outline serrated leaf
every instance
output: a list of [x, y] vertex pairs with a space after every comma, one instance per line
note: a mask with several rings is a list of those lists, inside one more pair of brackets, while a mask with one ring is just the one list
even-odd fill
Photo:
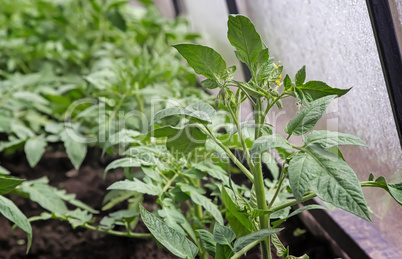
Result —
[[64, 190], [55, 190], [55, 194], [63, 200], [77, 207], [87, 211], [95, 214], [100, 212], [90, 207], [86, 204], [82, 202], [79, 200], [75, 199], [76, 197], [76, 195], [72, 193], [68, 193]]
[[284, 229], [282, 228], [278, 229], [262, 229], [247, 235], [239, 238], [235, 241], [233, 251], [236, 252], [240, 251], [243, 248], [253, 242], [256, 241], [260, 240], [261, 241], [265, 238], [269, 236], [282, 230]]
[[310, 102], [329, 95], [335, 95], [338, 97], [342, 96], [351, 90], [351, 88], [347, 89], [343, 89], [333, 88], [329, 86], [325, 83], [320, 81], [308, 81], [310, 82], [307, 82], [303, 85], [298, 85], [297, 88], [303, 92], [304, 96], [308, 102]]
[[305, 192], [309, 189], [316, 193], [319, 198], [335, 206], [350, 212], [371, 222], [366, 202], [363, 195], [360, 183], [352, 169], [348, 166], [346, 162], [334, 154], [317, 147], [308, 147], [308, 153], [299, 153], [290, 161], [289, 168], [289, 175], [290, 185], [297, 200], [301, 199]]
[[195, 231], [199, 234], [201, 241], [201, 243], [203, 247], [207, 252], [207, 253], [213, 257], [215, 257], [216, 246], [216, 242], [213, 236], [209, 231], [203, 229], [199, 229]]
[[32, 137], [28, 139], [24, 146], [24, 150], [28, 161], [30, 166], [33, 167], [38, 163], [42, 156], [45, 151], [45, 147], [47, 146], [47, 143], [44, 137], [44, 135], [43, 135], [36, 137]]
[[155, 238], [172, 253], [181, 258], [195, 258], [198, 252], [198, 248], [182, 234], [170, 227], [160, 219], [147, 211], [144, 207], [140, 206], [141, 217], [144, 223]]
[[228, 32], [227, 36], [232, 46], [233, 46], [242, 54], [237, 56], [243, 62], [248, 65], [251, 71], [252, 67], [251, 64], [258, 61], [259, 54], [262, 50], [262, 42], [260, 36], [257, 32], [253, 24], [247, 17], [240, 15], [230, 15], [228, 22]]
[[192, 169], [193, 168], [197, 169], [203, 172], [205, 172], [212, 177], [221, 181], [225, 185], [229, 185], [229, 178], [227, 175], [226, 171], [221, 168], [221, 167], [210, 162], [209, 162], [206, 161], [194, 164], [193, 165]]
[[328, 149], [336, 146], [349, 145], [354, 145], [367, 146], [362, 140], [355, 136], [343, 133], [336, 132], [332, 132], [325, 130], [317, 130], [313, 131], [304, 137], [303, 140], [306, 146], [313, 145], [319, 147], [323, 149]]
[[69, 158], [71, 162], [74, 166], [74, 168], [78, 170], [82, 163], [85, 157], [87, 152], [87, 148], [86, 144], [78, 142], [74, 140], [66, 133], [61, 135], [62, 140], [63, 140], [66, 151]]
[[18, 208], [12, 201], [2, 196], [0, 196], [0, 214], [1, 214], [8, 219], [14, 223], [20, 228], [27, 233], [28, 238], [27, 247], [27, 252], [29, 251], [32, 241], [32, 229], [30, 224], [27, 218], [26, 217]]
[[181, 55], [185, 58], [190, 66], [194, 69], [196, 73], [203, 75], [209, 79], [214, 80], [220, 81], [222, 77], [226, 71], [226, 63], [221, 56], [221, 55], [211, 48], [204, 46], [192, 44], [179, 44], [173, 46], [178, 50]]
[[254, 156], [263, 152], [269, 149], [279, 148], [286, 149], [292, 149], [291, 145], [288, 142], [288, 141], [278, 134], [273, 134], [275, 135], [267, 135], [260, 137], [254, 141], [253, 145], [250, 152], [252, 156]]
[[183, 192], [190, 196], [191, 200], [196, 204], [202, 206], [205, 210], [209, 212], [218, 223], [223, 224], [223, 219], [220, 211], [219, 210], [217, 205], [216, 205], [209, 199], [198, 192], [193, 190], [190, 186], [183, 184], [178, 184]]
[[237, 219], [239, 223], [245, 227], [248, 231], [249, 234], [253, 229], [253, 226], [251, 222], [246, 214], [242, 212], [240, 212], [240, 208], [231, 198], [228, 194], [225, 187], [222, 187], [221, 194], [223, 195], [221, 196], [223, 203], [224, 203], [227, 210]]
[[145, 183], [135, 178], [132, 181], [130, 180], [117, 181], [107, 188], [107, 190], [119, 190], [134, 191], [151, 195], [153, 195], [157, 196], [161, 194], [162, 190], [160, 186], [149, 183]]
[[21, 185], [21, 190], [29, 195], [29, 197], [32, 201], [36, 202], [43, 208], [52, 212], [63, 214], [67, 212], [68, 210], [65, 204], [62, 199], [58, 197], [56, 193], [57, 189], [48, 185], [44, 183], [38, 183], [26, 182]]
[[323, 113], [330, 103], [336, 96], [327, 96], [314, 101], [308, 104], [301, 112], [297, 114], [297, 116], [290, 121], [285, 128], [285, 132], [289, 134], [300, 135], [304, 134], [312, 129], [320, 118], [321, 118]]
[[2, 195], [8, 193], [12, 191], [19, 185], [26, 180], [22, 179], [0, 176], [0, 195]]
[[215, 240], [218, 244], [225, 245], [232, 247], [232, 243], [233, 241], [236, 237], [234, 232], [228, 227], [227, 227], [220, 223], [215, 223], [215, 225], [213, 231], [213, 235]]
[[279, 239], [277, 235], [276, 234], [272, 234], [271, 237], [271, 241], [274, 246], [275, 247], [277, 256], [287, 258], [285, 257], [287, 254], [287, 250]]
[[304, 82], [306, 78], [306, 70], [305, 72], [306, 67], [304, 66], [296, 73], [295, 77], [295, 81], [296, 87], [301, 86]]

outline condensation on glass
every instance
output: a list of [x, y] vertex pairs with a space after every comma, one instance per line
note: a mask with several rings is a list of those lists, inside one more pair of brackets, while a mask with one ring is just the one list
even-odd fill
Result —
[[[309, 0], [299, 1], [285, 0], [281, 1], [267, 0], [243, 1], [239, 1], [242, 13], [246, 13], [253, 21], [269, 48], [271, 55], [282, 61], [285, 68], [284, 72], [293, 75], [305, 64], [307, 68], [307, 79], [326, 81], [331, 87], [344, 88], [354, 87], [346, 96], [341, 98], [328, 109], [325, 119], [321, 120], [317, 128], [333, 130], [356, 135], [368, 143], [368, 147], [345, 147], [341, 149], [347, 161], [358, 175], [359, 180], [367, 180], [371, 172], [377, 177], [383, 175], [391, 182], [402, 181], [402, 153], [378, 54], [372, 29], [365, 1], [350, 0], [346, 1], [319, 1]], [[376, 228], [402, 253], [402, 208], [395, 203], [383, 190], [364, 190], [370, 208], [384, 219], [372, 217]], [[285, 123], [293, 117], [296, 109], [284, 111], [277, 123]], [[395, 1], [401, 10], [401, 2]]]

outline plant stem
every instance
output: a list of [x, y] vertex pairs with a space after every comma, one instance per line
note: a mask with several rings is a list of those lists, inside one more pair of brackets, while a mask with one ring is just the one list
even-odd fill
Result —
[[[202, 206], [194, 203], [195, 213], [197, 218], [202, 222], [203, 217], [203, 213]], [[200, 259], [208, 259], [208, 255], [202, 245], [200, 239], [199, 252]], [[198, 179], [195, 185], [200, 188], [202, 187], [201, 184], [200, 180]]]
[[230, 158], [236, 165], [250, 180], [250, 181], [254, 183], [254, 177], [251, 173], [235, 156], [230, 150], [229, 148], [228, 148], [212, 134], [208, 128], [201, 124], [197, 124], [198, 128], [202, 130], [205, 133], [217, 144], [225, 151]]
[[242, 133], [242, 129], [240, 124], [239, 121], [239, 116], [238, 112], [234, 113], [230, 107], [229, 106], [229, 110], [235, 122], [243, 150], [246, 156], [247, 161], [251, 169], [254, 165], [253, 162], [250, 157], [250, 154], [245, 141], [244, 136]]
[[283, 182], [287, 175], [287, 169], [283, 169], [280, 180], [279, 181], [277, 188], [273, 197], [268, 206], [268, 211], [271, 208], [275, 201], [281, 189], [281, 184], [282, 186]]
[[262, 239], [258, 240], [252, 242], [239, 251], [234, 254], [230, 259], [235, 259], [239, 258], [248, 251], [263, 240], [260, 240]]
[[162, 190], [162, 194], [165, 193], [174, 181], [179, 175], [177, 172], [166, 184]]
[[311, 194], [306, 195], [299, 201], [293, 199], [287, 202], [280, 205], [276, 206], [269, 210], [272, 213], [278, 211], [287, 207], [289, 207], [303, 202], [311, 199], [317, 196], [315, 193], [311, 193]]
[[[255, 156], [254, 163], [253, 173], [254, 177], [254, 185], [256, 193], [257, 203], [258, 209], [267, 210], [267, 205], [265, 195], [265, 189], [264, 185], [262, 169], [261, 160], [261, 155]], [[262, 107], [261, 98], [257, 99], [255, 114], [255, 140], [262, 135], [260, 130], [263, 123], [265, 117], [261, 118], [262, 112]], [[271, 259], [270, 239], [267, 236], [261, 244], [262, 256], [263, 259]], [[268, 229], [270, 226], [270, 214], [264, 214], [259, 217], [260, 221], [260, 229]]]
[[153, 234], [149, 233], [135, 233], [123, 232], [112, 230], [104, 230], [98, 227], [93, 226], [86, 223], [87, 224], [82, 225], [82, 227], [95, 231], [107, 234], [111, 234], [112, 235], [125, 237], [140, 238], [151, 238]]

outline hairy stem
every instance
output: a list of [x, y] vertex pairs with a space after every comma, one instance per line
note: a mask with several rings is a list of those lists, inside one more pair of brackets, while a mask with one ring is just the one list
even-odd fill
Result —
[[[254, 166], [253, 170], [254, 180], [254, 185], [256, 193], [257, 203], [258, 209], [267, 210], [267, 205], [265, 195], [265, 190], [262, 170], [261, 159], [261, 155], [259, 155], [254, 158]], [[265, 119], [262, 115], [262, 104], [261, 99], [257, 99], [257, 103], [255, 111], [255, 139], [261, 136], [261, 127]], [[271, 259], [270, 239], [267, 236], [261, 244], [262, 256], [263, 259]], [[260, 223], [260, 229], [268, 229], [270, 226], [270, 218], [269, 214], [264, 214], [259, 217]]]

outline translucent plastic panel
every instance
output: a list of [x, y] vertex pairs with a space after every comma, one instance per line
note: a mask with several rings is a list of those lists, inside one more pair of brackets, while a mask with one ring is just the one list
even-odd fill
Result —
[[[253, 21], [270, 49], [271, 55], [282, 61], [287, 73], [294, 75], [303, 65], [307, 66], [307, 80], [319, 80], [327, 82], [331, 86], [341, 88], [354, 87], [346, 96], [339, 99], [338, 104], [331, 105], [326, 117], [318, 127], [356, 135], [368, 143], [369, 148], [346, 147], [342, 150], [347, 161], [356, 172], [360, 180], [366, 180], [371, 172], [377, 177], [381, 175], [385, 176], [391, 181], [402, 181], [402, 152], [395, 125], [375, 42], [365, 1], [349, 0], [324, 1], [314, 0], [295, 1], [291, 0], [261, 0], [247, 1], [238, 1], [242, 13], [246, 13]], [[402, 252], [402, 209], [381, 190], [370, 190], [365, 192], [370, 207], [384, 219], [380, 221], [374, 217], [375, 225], [385, 237]], [[280, 115], [280, 119], [276, 121], [278, 126], [285, 123], [294, 116], [295, 110], [288, 110]]]

